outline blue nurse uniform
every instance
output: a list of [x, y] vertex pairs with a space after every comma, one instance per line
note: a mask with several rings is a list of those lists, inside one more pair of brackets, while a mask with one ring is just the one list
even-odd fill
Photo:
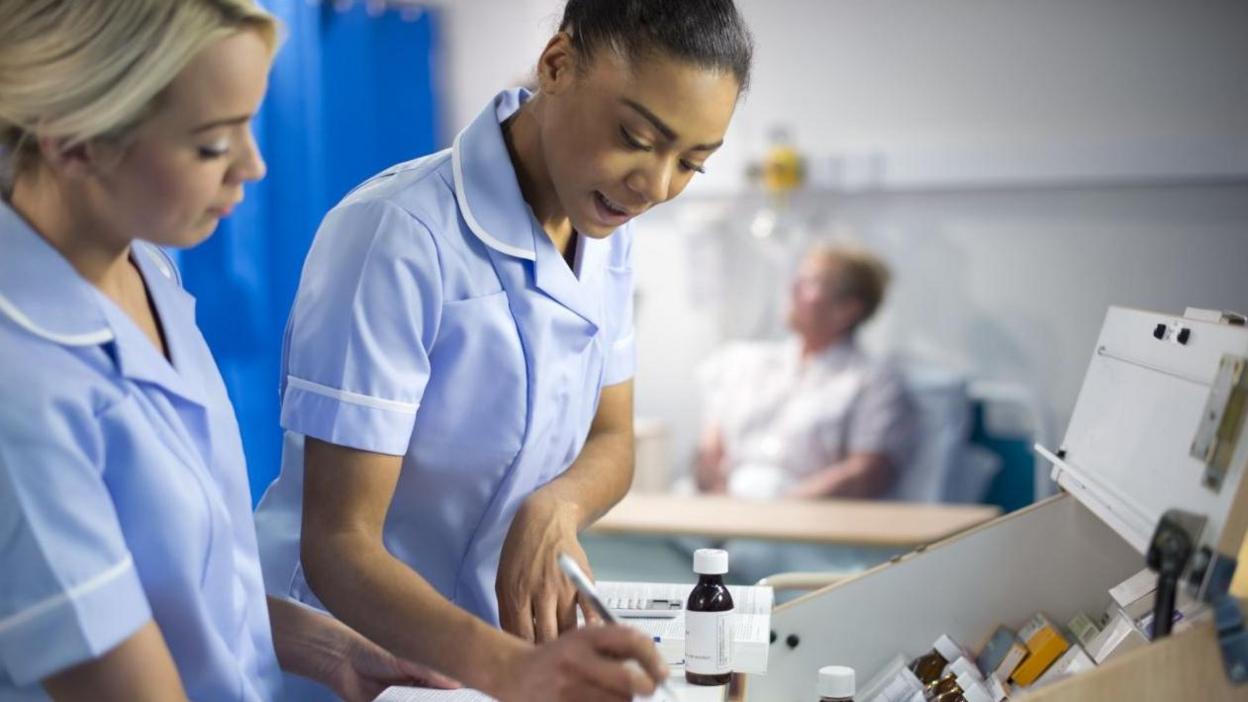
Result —
[[171, 363], [118, 306], [85, 280], [6, 203], [0, 206], [0, 539], [0, 700], [45, 700], [40, 681], [71, 666], [99, 657], [153, 619], [159, 627], [191, 699], [256, 701], [276, 698], [282, 681], [273, 646], [251, 512], [248, 483], [238, 427], [219, 372], [194, 320], [194, 300], [181, 289], [175, 267], [155, 246], [135, 241], [131, 251], [162, 323]]
[[497, 626], [495, 581], [502, 544], [518, 507], [529, 494], [566, 470], [583, 448], [603, 387], [624, 382], [634, 374], [632, 235], [627, 225], [606, 239], [579, 238], [574, 266], [569, 267], [524, 202], [499, 125], [529, 96], [521, 90], [502, 92], [443, 152], [391, 168], [359, 186], [326, 216], [308, 256], [285, 337], [282, 425], [286, 429], [282, 470], [256, 512], [268, 592], [322, 607], [307, 585], [299, 561], [304, 436], [371, 452], [402, 456], [401, 472], [384, 528], [384, 545], [452, 602]]

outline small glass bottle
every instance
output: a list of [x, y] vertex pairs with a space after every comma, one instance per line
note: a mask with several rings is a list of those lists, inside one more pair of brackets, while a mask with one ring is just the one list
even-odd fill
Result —
[[937, 698], [942, 694], [956, 692], [964, 695], [968, 689], [979, 683], [981, 679], [974, 674], [964, 670], [949, 670], [943, 678], [931, 687], [931, 697]]
[[936, 650], [932, 650], [916, 659], [910, 663], [909, 668], [924, 685], [931, 686], [940, 679], [940, 675], [944, 668], [949, 663]]
[[825, 666], [819, 670], [818, 685], [819, 702], [852, 702], [855, 694], [855, 672], [853, 668], [844, 666]]
[[956, 642], [946, 635], [941, 635], [933, 645], [932, 650], [910, 663], [910, 669], [923, 684], [930, 687], [939, 681], [946, 666], [962, 655], [961, 649]]
[[950, 673], [929, 687], [931, 698], [937, 698], [943, 694], [951, 692], [961, 692], [962, 690], [958, 684], [957, 679], [955, 674]]
[[701, 686], [727, 685], [731, 679], [732, 619], [734, 605], [730, 592], [722, 580], [728, 569], [728, 553], [719, 549], [697, 549], [694, 554], [694, 570], [700, 578], [688, 597], [685, 615], [685, 676], [688, 683]]

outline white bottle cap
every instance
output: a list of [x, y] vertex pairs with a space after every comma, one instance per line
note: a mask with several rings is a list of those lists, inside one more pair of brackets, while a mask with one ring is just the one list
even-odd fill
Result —
[[725, 550], [717, 549], [697, 549], [694, 554], [693, 565], [694, 572], [698, 574], [720, 575], [728, 573], [728, 554]]
[[855, 674], [853, 668], [842, 666], [825, 666], [819, 670], [818, 687], [819, 696], [825, 698], [852, 698], [855, 693]]
[[990, 676], [985, 679], [985, 686], [987, 691], [995, 702], [1000, 702], [1008, 697], [1004, 684], [995, 676]]
[[961, 648], [956, 642], [946, 635], [942, 635], [933, 643], [933, 647], [945, 660], [947, 664], [959, 658], [965, 656]]
[[962, 695], [969, 702], [993, 702], [992, 696], [985, 690], [983, 686], [977, 683], [973, 683], [968, 687], [964, 689]]
[[966, 674], [977, 680], [982, 680], [983, 676], [975, 663], [964, 657], [960, 657], [948, 665], [947, 671], [952, 673], [956, 676], [960, 676]]
[[976, 687], [980, 686], [980, 681], [974, 677], [970, 672], [963, 672], [956, 676], [955, 680], [959, 687], [963, 689], [964, 691], [972, 687]]

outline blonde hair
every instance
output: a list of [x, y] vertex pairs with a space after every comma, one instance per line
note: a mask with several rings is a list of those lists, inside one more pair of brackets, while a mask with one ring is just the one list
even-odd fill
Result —
[[99, 139], [122, 140], [156, 110], [163, 91], [200, 51], [221, 38], [243, 30], [255, 31], [273, 52], [278, 44], [278, 21], [250, 0], [0, 0], [0, 191], [9, 192], [14, 177], [38, 159], [37, 139], [49, 137], [74, 145]]
[[808, 257], [817, 257], [837, 263], [835, 294], [857, 300], [863, 304], [863, 312], [856, 325], [864, 323], [874, 315], [883, 301], [891, 279], [890, 269], [878, 256], [864, 248], [856, 245], [824, 242], [813, 245], [808, 253]]

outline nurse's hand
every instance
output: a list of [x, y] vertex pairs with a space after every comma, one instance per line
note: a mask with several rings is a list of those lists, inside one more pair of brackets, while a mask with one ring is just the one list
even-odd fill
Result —
[[333, 617], [281, 598], [267, 597], [275, 649], [280, 665], [284, 670], [314, 680], [331, 689], [341, 698], [350, 702], [370, 702], [391, 685], [444, 688], [460, 688], [458, 682], [429, 668], [398, 658]]
[[353, 631], [353, 636], [344, 642], [346, 647], [336, 665], [331, 668], [323, 682], [346, 702], [371, 702], [387, 688], [394, 685], [446, 689], [461, 687], [458, 682], [427, 667], [397, 657]]
[[[577, 538], [577, 520], [574, 506], [547, 497], [539, 491], [531, 495], [517, 512], [502, 548], [496, 583], [501, 627], [506, 631], [526, 640], [540, 643], [556, 639], [561, 632], [576, 628], [576, 590], [557, 566], [557, 557], [562, 552], [571, 556], [592, 579], [585, 554]], [[597, 621], [586, 610], [587, 621]]]
[[546, 702], [631, 701], [635, 695], [650, 695], [668, 674], [668, 670], [649, 637], [632, 628], [616, 625], [592, 625], [566, 634], [555, 641], [535, 647], [515, 658], [500, 672], [505, 692], [498, 696], [502, 702]]

